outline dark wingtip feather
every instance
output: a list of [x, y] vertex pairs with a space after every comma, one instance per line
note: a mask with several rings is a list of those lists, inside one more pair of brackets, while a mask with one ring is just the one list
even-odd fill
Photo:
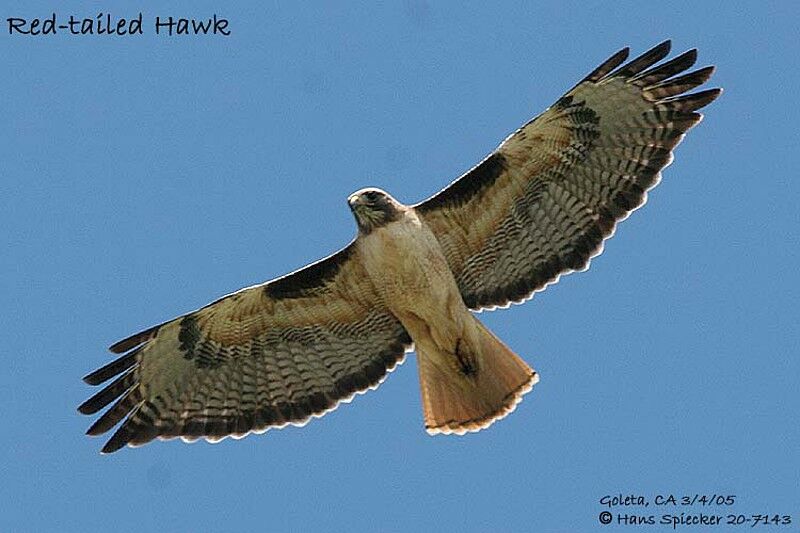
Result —
[[[100, 435], [104, 433], [110, 429], [108, 420], [104, 415], [88, 428], [85, 434], [88, 436], [96, 436]], [[112, 428], [115, 424], [111, 424]]]
[[103, 389], [81, 404], [78, 408], [79, 413], [88, 415], [96, 413], [125, 393], [135, 382], [135, 377], [132, 371], [128, 371]]
[[126, 445], [139, 446], [151, 441], [163, 433], [162, 428], [156, 426], [154, 422], [158, 417], [158, 412], [153, 410], [152, 405], [142, 399], [132, 409], [123, 423], [101, 449], [101, 453], [105, 454], [117, 451]]
[[699, 81], [698, 85], [704, 83], [709, 80], [716, 70], [716, 66], [710, 65], [699, 69], [686, 75], [681, 77], [681, 79], [691, 79]]
[[686, 70], [692, 67], [697, 59], [697, 49], [692, 49], [664, 63], [651, 68], [633, 77], [630, 81], [635, 82], [641, 86], [650, 86]]
[[109, 347], [109, 350], [114, 353], [124, 353], [150, 339], [162, 325], [157, 326], [145, 330], [119, 341]]
[[137, 355], [140, 350], [134, 350], [129, 353], [94, 371], [83, 377], [83, 381], [90, 385], [98, 385], [119, 374], [127, 370], [135, 364]]
[[102, 368], [83, 377], [82, 379], [86, 384], [94, 386], [98, 385], [105, 381], [105, 379], [103, 379], [97, 375]]
[[666, 99], [661, 101], [662, 104], [666, 104], [669, 108], [683, 112], [693, 112], [706, 106], [715, 100], [722, 92], [721, 88], [710, 89], [687, 95]]
[[96, 421], [85, 433], [90, 436], [96, 436], [105, 433], [126, 417], [131, 410], [135, 408], [137, 401], [141, 401], [141, 396], [137, 394], [138, 387], [133, 387], [126, 392], [119, 400], [100, 417]]
[[715, 66], [708, 66], [686, 74], [665, 80], [659, 83], [642, 88], [645, 94], [650, 100], [659, 100], [682, 94], [695, 88], [703, 84], [709, 80], [715, 69]]
[[[85, 433], [88, 436], [96, 436], [100, 435], [104, 433], [110, 429], [109, 424], [105, 418], [105, 414], [104, 417], [99, 418], [96, 422], [89, 427]], [[113, 427], [114, 423], [110, 426]]]
[[619, 68], [618, 70], [611, 74], [611, 76], [629, 77], [639, 73], [661, 60], [668, 55], [671, 49], [671, 40], [666, 40], [659, 44]]
[[100, 452], [103, 455], [111, 454], [119, 450], [127, 444], [127, 440], [125, 440], [118, 438], [116, 433], [103, 447]]
[[605, 61], [583, 79], [582, 82], [588, 81], [593, 82], [599, 81], [601, 79], [616, 68], [626, 60], [630, 51], [629, 47], [624, 47]]
[[126, 445], [132, 439], [136, 432], [136, 424], [135, 417], [141, 406], [141, 404], [129, 414], [125, 421], [105, 444], [101, 450], [101, 454], [108, 454], [116, 452]]

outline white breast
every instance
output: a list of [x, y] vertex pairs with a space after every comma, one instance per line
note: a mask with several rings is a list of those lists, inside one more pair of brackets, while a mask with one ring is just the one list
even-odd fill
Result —
[[454, 297], [461, 301], [455, 281], [443, 255], [439, 243], [429, 229], [421, 223], [415, 213], [410, 209], [401, 220], [393, 222], [362, 237], [360, 249], [367, 271], [390, 307], [399, 316], [408, 310], [421, 317], [427, 314], [444, 312], [451, 304]]

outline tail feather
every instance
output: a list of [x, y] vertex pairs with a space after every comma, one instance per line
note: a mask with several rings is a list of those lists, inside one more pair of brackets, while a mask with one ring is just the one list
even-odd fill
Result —
[[432, 346], [417, 344], [422, 399], [426, 430], [430, 434], [463, 434], [483, 429], [512, 412], [525, 394], [538, 382], [539, 375], [475, 318], [470, 334], [459, 341], [452, 352], [443, 353]]

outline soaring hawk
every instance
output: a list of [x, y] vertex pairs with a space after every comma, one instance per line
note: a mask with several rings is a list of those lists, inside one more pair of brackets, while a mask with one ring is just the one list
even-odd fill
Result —
[[505, 139], [493, 153], [437, 194], [419, 204], [407, 207], [377, 188], [362, 189], [347, 199], [358, 226], [357, 238], [339, 252], [285, 276], [232, 293], [204, 307], [126, 338], [109, 348], [121, 357], [83, 378], [91, 386], [114, 380], [78, 408], [81, 413], [93, 414], [114, 403], [88, 430], [88, 435], [100, 435], [122, 423], [101, 451], [106, 453], [146, 443], [155, 438], [214, 441], [292, 424], [301, 425], [330, 411], [360, 392], [376, 387], [412, 348], [417, 352], [425, 426], [429, 433], [463, 433], [483, 429], [510, 412], [540, 376], [479, 322], [472, 311], [502, 307], [525, 300], [567, 272], [585, 270], [619, 223], [643, 203], [686, 132], [703, 118], [697, 111], [719, 97], [720, 88], [685, 94], [710, 79], [713, 66], [682, 74], [696, 62], [696, 49], [659, 64], [671, 50], [668, 40], [629, 62], [627, 47], [610, 57], [546, 110]]

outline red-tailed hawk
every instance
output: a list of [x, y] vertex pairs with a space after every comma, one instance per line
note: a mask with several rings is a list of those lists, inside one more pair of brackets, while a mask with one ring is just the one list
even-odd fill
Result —
[[686, 131], [702, 120], [698, 111], [719, 96], [720, 88], [685, 94], [710, 79], [713, 66], [682, 74], [696, 62], [695, 49], [656, 66], [670, 52], [669, 40], [624, 65], [627, 47], [603, 63], [546, 111], [509, 136], [492, 154], [436, 195], [415, 206], [404, 206], [379, 189], [362, 189], [348, 199], [358, 227], [358, 236], [342, 251], [281, 278], [235, 292], [200, 309], [117, 342], [109, 349], [123, 356], [83, 378], [92, 386], [116, 379], [78, 408], [87, 415], [113, 404], [87, 431], [96, 436], [123, 422], [101, 451], [107, 453], [160, 438], [219, 440], [292, 424], [300, 425], [380, 383], [413, 347], [417, 353], [425, 426], [430, 434], [478, 431], [509, 413], [538, 380], [538, 374], [481, 324], [471, 311], [500, 307], [525, 300], [566, 273], [586, 269], [616, 225], [644, 202]]

